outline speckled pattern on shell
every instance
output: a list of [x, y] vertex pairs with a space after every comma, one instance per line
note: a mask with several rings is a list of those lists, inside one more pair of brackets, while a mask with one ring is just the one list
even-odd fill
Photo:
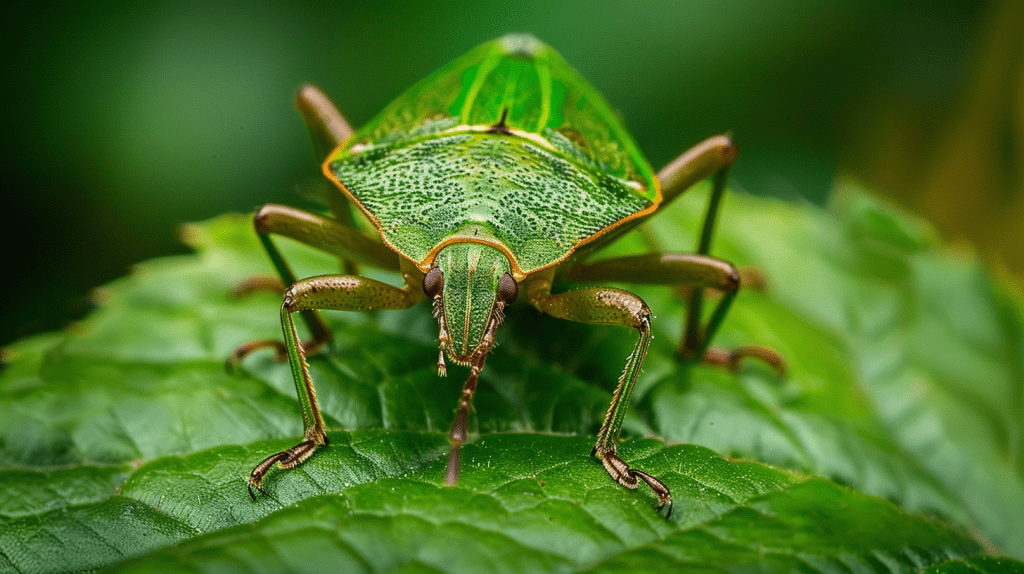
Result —
[[394, 249], [417, 263], [424, 263], [432, 248], [453, 235], [473, 236], [501, 241], [510, 250], [524, 274], [548, 266], [565, 258], [580, 243], [618, 221], [651, 207], [652, 202], [618, 179], [583, 167], [557, 151], [546, 149], [528, 140], [512, 135], [475, 132], [447, 135], [434, 135], [377, 146], [369, 145], [330, 163], [330, 170], [366, 212], [376, 218], [383, 237]]

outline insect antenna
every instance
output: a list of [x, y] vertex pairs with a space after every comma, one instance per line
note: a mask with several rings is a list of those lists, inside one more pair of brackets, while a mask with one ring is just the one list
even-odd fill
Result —
[[450, 341], [446, 321], [443, 310], [444, 308], [442, 297], [439, 295], [434, 297], [432, 302], [433, 306], [433, 316], [439, 321], [439, 347], [440, 347], [437, 365], [439, 376], [445, 377], [447, 373], [446, 371], [445, 350], [449, 347]]

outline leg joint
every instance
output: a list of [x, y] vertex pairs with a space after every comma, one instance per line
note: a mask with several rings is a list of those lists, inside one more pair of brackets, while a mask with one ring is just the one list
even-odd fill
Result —
[[291, 285], [285, 292], [282, 304], [282, 308], [287, 310], [289, 312], [295, 312], [297, 308], [297, 297], [294, 285]]
[[722, 156], [722, 161], [723, 165], [731, 165], [736, 161], [738, 154], [738, 149], [730, 135], [722, 135], [717, 137], [718, 148]]
[[729, 273], [723, 289], [726, 293], [734, 293], [739, 290], [741, 283], [741, 278], [739, 272], [735, 266], [728, 262], [729, 269]]
[[652, 313], [649, 307], [645, 303], [641, 302], [642, 306], [637, 315], [638, 323], [637, 329], [642, 332], [651, 332]]
[[254, 214], [253, 223], [254, 228], [257, 233], [263, 235], [270, 233], [270, 227], [268, 221], [270, 217], [270, 213], [273, 208], [272, 204], [265, 204]]

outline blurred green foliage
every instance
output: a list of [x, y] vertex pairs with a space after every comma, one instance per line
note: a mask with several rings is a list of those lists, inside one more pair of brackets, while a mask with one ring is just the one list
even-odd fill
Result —
[[87, 290], [125, 272], [129, 265], [154, 255], [183, 250], [175, 236], [176, 225], [227, 211], [247, 211], [266, 201], [299, 203], [297, 188], [320, 184], [306, 136], [290, 99], [302, 82], [319, 83], [359, 126], [405, 88], [474, 45], [510, 31], [530, 31], [556, 48], [618, 108], [656, 168], [707, 135], [732, 131], [743, 150], [734, 181], [749, 192], [821, 203], [854, 137], [878, 136], [870, 130], [882, 102], [890, 110], [928, 110], [915, 133], [926, 133], [952, 111], [970, 71], [975, 44], [992, 19], [993, 7], [985, 2], [894, 3], [875, 1], [826, 2], [799, 0], [761, 5], [736, 0], [694, 3], [665, 0], [635, 5], [581, 0], [502, 3], [455, 0], [444, 2], [221, 3], [177, 2], [7, 3], [0, 24], [9, 88], [4, 92], [5, 136], [2, 173], [6, 215], [2, 239], [10, 254], [0, 299], [0, 345], [24, 333], [53, 328], [87, 308]]

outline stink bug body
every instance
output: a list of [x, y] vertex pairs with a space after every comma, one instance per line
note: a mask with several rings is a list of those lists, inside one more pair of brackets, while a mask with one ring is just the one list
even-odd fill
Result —
[[[301, 89], [296, 102], [325, 157], [323, 172], [339, 190], [329, 199], [334, 218], [278, 205], [265, 205], [255, 216], [256, 232], [286, 286], [281, 313], [285, 341], [259, 340], [241, 345], [230, 360], [236, 362], [255, 349], [272, 346], [291, 363], [305, 428], [305, 439], [293, 448], [269, 456], [250, 473], [249, 490], [261, 490], [264, 474], [276, 463], [287, 469], [302, 463], [328, 440], [305, 358], [332, 338], [317, 310], [405, 309], [429, 298], [439, 325], [439, 374], [445, 374], [447, 360], [470, 368], [451, 430], [452, 448], [445, 481], [456, 483], [472, 397], [506, 307], [521, 296], [541, 312], [572, 321], [629, 326], [640, 336], [623, 370], [592, 453], [615, 481], [630, 489], [646, 482], [670, 514], [672, 498], [665, 483], [621, 460], [615, 453], [624, 414], [651, 338], [651, 311], [639, 297], [622, 289], [599, 286], [552, 294], [555, 276], [577, 282], [611, 281], [689, 286], [687, 325], [677, 353], [681, 360], [701, 360], [732, 366], [741, 356], [755, 355], [782, 369], [775, 352], [756, 346], [731, 351], [707, 347], [739, 288], [739, 274], [731, 264], [708, 255], [717, 206], [737, 152], [728, 136], [717, 136], [700, 143], [656, 174], [602, 97], [552, 49], [529, 35], [510, 35], [482, 45], [411, 88], [363, 128], [355, 132], [327, 98], [312, 85]], [[593, 260], [597, 251], [650, 217], [693, 184], [714, 175], [711, 201], [696, 254], [661, 253]], [[347, 274], [296, 279], [269, 236], [286, 236], [340, 257]], [[358, 275], [358, 264], [399, 271], [405, 283], [402, 289]], [[379, 237], [366, 236], [350, 224], [353, 204], [375, 225]], [[723, 293], [707, 321], [701, 325], [702, 294], [708, 288]], [[293, 314], [300, 313], [312, 333], [312, 341], [300, 343]]]

